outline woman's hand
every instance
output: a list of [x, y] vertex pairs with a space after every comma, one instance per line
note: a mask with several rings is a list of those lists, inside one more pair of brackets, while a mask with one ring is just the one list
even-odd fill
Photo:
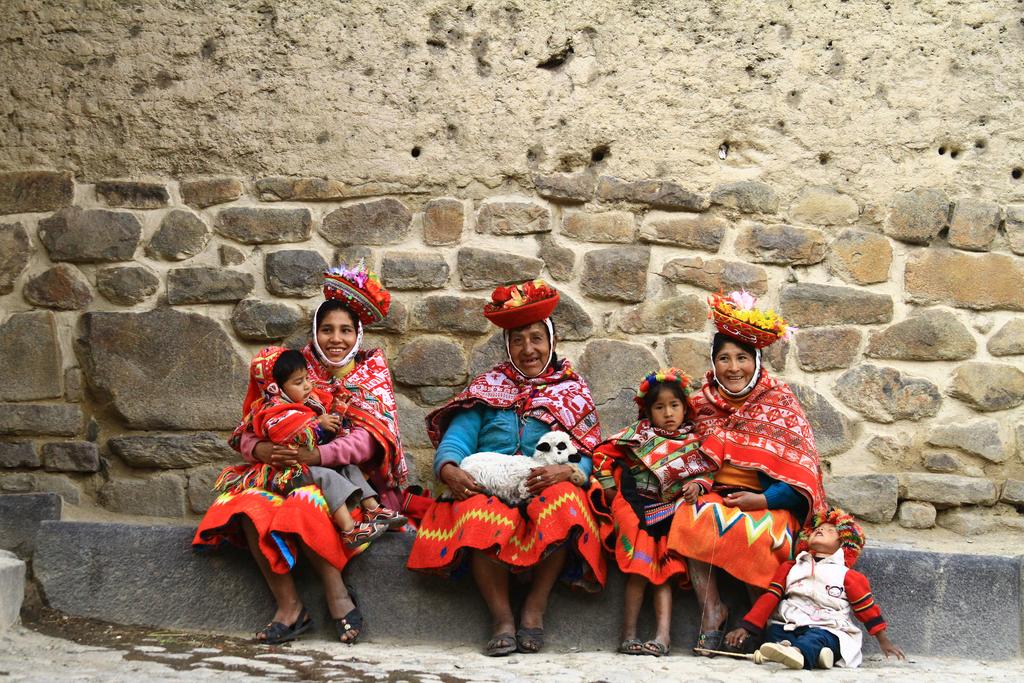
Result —
[[474, 478], [453, 462], [448, 462], [442, 468], [439, 474], [440, 479], [449, 489], [456, 500], [461, 501], [483, 491]]
[[311, 465], [318, 465], [320, 461], [319, 453], [316, 449], [312, 450], [298, 447], [294, 445], [281, 445], [266, 441], [261, 441], [253, 448], [253, 456], [261, 462], [277, 467], [287, 467], [300, 464]]
[[545, 488], [564, 481], [568, 481], [572, 473], [572, 466], [564, 465], [548, 465], [531, 469], [527, 479], [527, 485], [528, 489], [532, 495], [539, 495]]
[[693, 504], [696, 503], [699, 497], [703, 492], [702, 487], [696, 482], [691, 481], [685, 484], [682, 489], [682, 497], [685, 502], [689, 504]]
[[729, 507], [735, 507], [745, 511], [767, 509], [767, 503], [764, 495], [745, 491], [729, 493], [723, 499], [723, 504]]

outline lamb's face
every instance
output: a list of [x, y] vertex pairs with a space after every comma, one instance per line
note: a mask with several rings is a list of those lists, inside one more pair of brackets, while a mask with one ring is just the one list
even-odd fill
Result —
[[573, 445], [568, 434], [558, 431], [550, 431], [539, 440], [533, 457], [549, 464], [579, 463], [582, 457]]

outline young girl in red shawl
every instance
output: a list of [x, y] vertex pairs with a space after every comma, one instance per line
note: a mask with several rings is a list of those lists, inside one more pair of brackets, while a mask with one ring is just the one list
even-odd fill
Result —
[[[601, 524], [601, 533], [606, 545], [613, 551], [620, 569], [627, 577], [620, 652], [626, 654], [663, 656], [669, 653], [672, 600], [672, 579], [688, 585], [685, 560], [668, 553], [667, 535], [677, 506], [682, 502], [693, 503], [711, 488], [710, 472], [714, 465], [700, 454], [699, 442], [686, 415], [686, 399], [690, 378], [679, 369], [669, 368], [647, 375], [640, 385], [636, 399], [640, 409], [639, 420], [601, 444], [594, 452], [596, 477], [611, 500], [612, 521]], [[652, 585], [656, 624], [656, 637], [645, 642], [636, 637], [638, 618], [648, 584]]]

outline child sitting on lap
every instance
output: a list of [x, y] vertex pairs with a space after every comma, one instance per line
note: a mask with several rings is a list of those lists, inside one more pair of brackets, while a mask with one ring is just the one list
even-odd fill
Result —
[[853, 620], [854, 615], [878, 641], [883, 653], [905, 659], [903, 652], [887, 637], [887, 625], [874, 599], [867, 578], [851, 568], [863, 548], [865, 535], [852, 516], [837, 508], [832, 508], [826, 513], [817, 513], [809, 527], [801, 531], [796, 559], [782, 565], [773, 578], [768, 591], [760, 597], [738, 627], [726, 636], [726, 644], [740, 648], [750, 635], [764, 633], [765, 642], [758, 650], [765, 659], [781, 663], [792, 669], [832, 668], [832, 666], [857, 667], [861, 662], [862, 633]]
[[[280, 445], [292, 445], [310, 449], [329, 441], [343, 428], [343, 418], [350, 396], [339, 397], [331, 403], [326, 395], [315, 391], [308, 377], [305, 359], [299, 351], [270, 347], [260, 352], [252, 361], [250, 373], [250, 392], [254, 385], [262, 395], [249, 403], [245, 419], [232, 436], [232, 441], [238, 441], [246, 430], [251, 429], [256, 436]], [[390, 528], [399, 528], [407, 522], [405, 517], [380, 505], [375, 492], [356, 465], [348, 465], [338, 470], [317, 466], [280, 467], [260, 463], [226, 468], [215, 483], [217, 491], [236, 491], [256, 487], [283, 494], [312, 483], [321, 488], [333, 521], [341, 532], [343, 542], [350, 547], [356, 547], [375, 539]], [[366, 521], [355, 522], [349, 510], [348, 501], [357, 495]]]

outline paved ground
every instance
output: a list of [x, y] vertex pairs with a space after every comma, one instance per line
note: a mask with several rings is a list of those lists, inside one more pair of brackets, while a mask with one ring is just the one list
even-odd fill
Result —
[[1024, 680], [1024, 661], [989, 662], [916, 658], [898, 664], [871, 657], [860, 670], [834, 670], [830, 673], [792, 672], [773, 664], [759, 666], [743, 661], [695, 658], [681, 651], [665, 658], [629, 657], [607, 652], [571, 652], [516, 655], [502, 659], [485, 658], [469, 645], [445, 649], [368, 644], [351, 647], [320, 641], [305, 641], [281, 647], [258, 647], [237, 639], [189, 633], [127, 628], [54, 616], [32, 625], [35, 631], [21, 626], [0, 635], [0, 681], [97, 682], [114, 683], [170, 681], [381, 681], [389, 683], [459, 683], [463, 681], [532, 681], [632, 683], [636, 681], [719, 681], [733, 683], [750, 680], [835, 681], [873, 682], [907, 680], [941, 683], [964, 680], [974, 683]]

